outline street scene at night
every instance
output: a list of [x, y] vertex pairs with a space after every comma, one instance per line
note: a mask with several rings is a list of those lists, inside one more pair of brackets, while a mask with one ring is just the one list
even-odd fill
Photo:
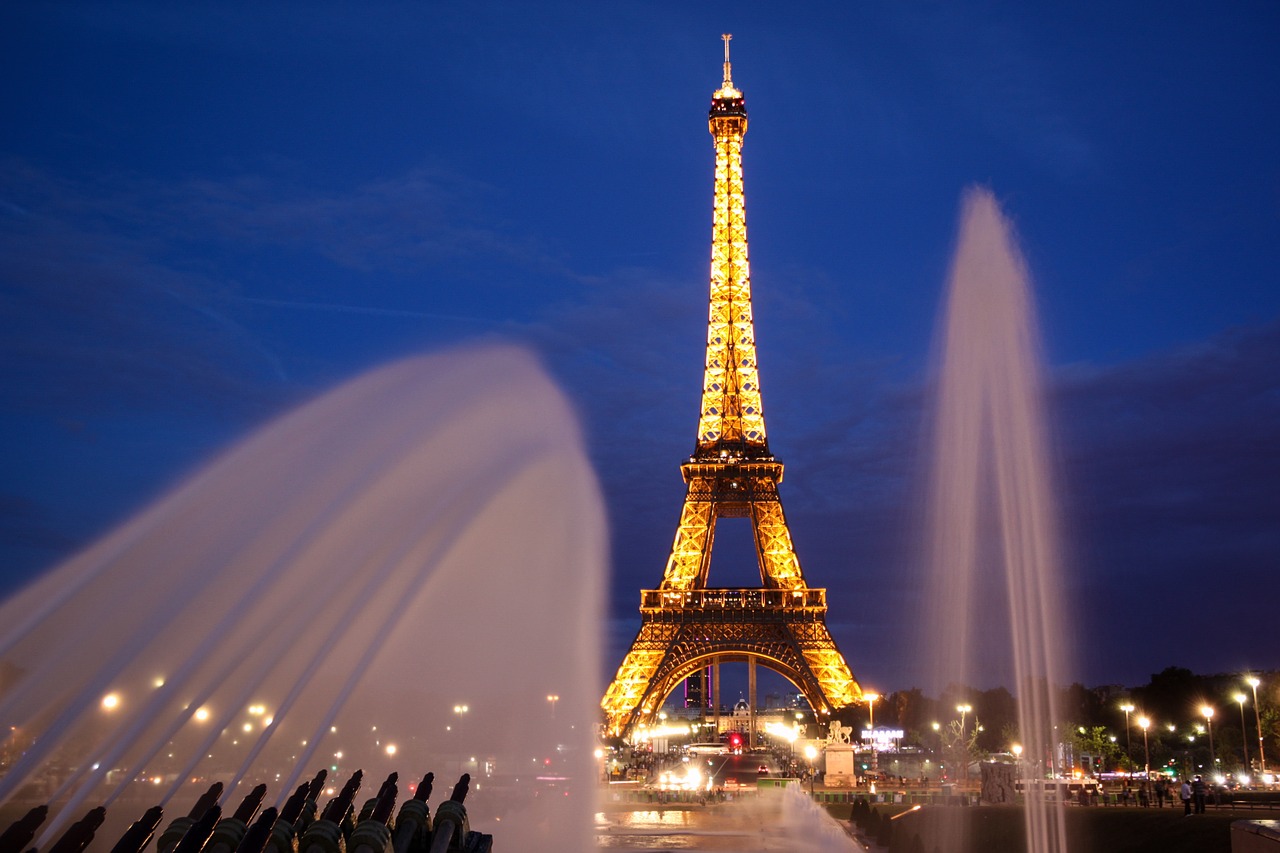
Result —
[[139, 3], [15, 3], [1, 8], [0, 140], [0, 852], [255, 853], [638, 850], [757, 851], [1280, 852], [1280, 623], [1269, 608], [1280, 539], [1280, 165], [1271, 149], [1280, 127], [1280, 9], [1261, 1], [1131, 10], [1104, 3], [627, 4]]

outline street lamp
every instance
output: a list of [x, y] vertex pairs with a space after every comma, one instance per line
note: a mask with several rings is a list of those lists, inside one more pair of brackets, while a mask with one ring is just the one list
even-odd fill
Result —
[[863, 702], [867, 703], [868, 722], [867, 726], [872, 732], [872, 772], [879, 770], [879, 752], [876, 746], [876, 701], [879, 697], [879, 693], [863, 693]]
[[1233, 695], [1234, 700], [1238, 703], [1241, 717], [1242, 743], [1244, 767], [1247, 772], [1250, 768], [1247, 746], [1248, 741], [1245, 735], [1245, 720], [1243, 706], [1247, 698], [1244, 693], [1238, 692]]
[[972, 711], [972, 706], [967, 703], [956, 705], [956, 709], [961, 715], [960, 740], [960, 744], [962, 751], [962, 757], [961, 778], [967, 781], [968, 758], [969, 758], [967, 741], [965, 739], [965, 722], [967, 714]]
[[1216, 773], [1216, 762], [1212, 730], [1212, 720], [1215, 710], [1213, 707], [1206, 704], [1200, 707], [1200, 711], [1206, 717], [1208, 733], [1210, 744], [1211, 765], [1210, 767], [1211, 771]]
[[1263, 737], [1260, 720], [1260, 711], [1257, 698], [1257, 689], [1260, 684], [1260, 680], [1257, 677], [1251, 676], [1245, 680], [1252, 688], [1253, 694], [1256, 720], [1258, 732], [1260, 764], [1260, 772], [1266, 773], [1265, 755], [1263, 743]]
[[560, 698], [558, 694], [552, 694], [547, 696], [547, 700], [551, 705], [551, 716], [554, 720], [556, 705]]
[[1135, 710], [1135, 706], [1131, 702], [1120, 705], [1120, 709], [1124, 712], [1126, 721], [1126, 740], [1127, 744], [1126, 751], [1126, 759], [1130, 766], [1132, 765], [1132, 750], [1131, 737], [1130, 714]]
[[1145, 760], [1145, 777], [1149, 779], [1149, 757], [1148, 730], [1151, 724], [1151, 720], [1145, 716], [1141, 716], [1138, 722], [1143, 731], [1144, 752]]
[[810, 793], [812, 798], [814, 787], [814, 762], [818, 753], [816, 748], [811, 743], [805, 746], [804, 754], [810, 766]]

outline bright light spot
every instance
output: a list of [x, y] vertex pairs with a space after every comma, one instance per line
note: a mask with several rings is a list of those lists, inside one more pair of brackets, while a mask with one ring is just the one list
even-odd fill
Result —
[[261, 704], [256, 704], [248, 707], [248, 713], [252, 715], [259, 716], [263, 715], [265, 712], [265, 706]]
[[210, 713], [206, 707], [201, 707], [194, 712], [194, 716], [197, 721], [203, 722], [208, 720]]
[[393, 744], [389, 744], [385, 747], [385, 751], [388, 756], [394, 756], [397, 751], [397, 746]]
[[252, 731], [253, 727], [251, 723], [246, 722], [243, 726], [243, 731], [247, 733]]
[[263, 724], [264, 728], [271, 726], [274, 720], [273, 716], [268, 716], [264, 719]]
[[330, 731], [332, 733], [336, 733], [337, 729], [336, 726], [331, 726]]
[[120, 698], [118, 694], [113, 692], [104, 696], [101, 703], [103, 708], [109, 711], [117, 708], [120, 702]]
[[338, 751], [334, 753], [334, 757], [337, 759], [342, 759], [343, 757], [343, 753], [342, 751]]
[[153, 785], [154, 784], [159, 786], [162, 782], [162, 778], [158, 776], [152, 778]]
[[153, 686], [157, 689], [161, 687], [165, 684], [165, 680], [163, 676], [158, 676], [153, 679]]
[[326, 795], [331, 796], [336, 795], [336, 789], [332, 787], [326, 789]]

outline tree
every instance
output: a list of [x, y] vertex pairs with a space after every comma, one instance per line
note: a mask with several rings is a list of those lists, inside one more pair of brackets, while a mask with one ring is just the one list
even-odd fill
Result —
[[1122, 750], [1117, 743], [1112, 741], [1107, 729], [1102, 726], [1071, 726], [1073, 748], [1076, 755], [1088, 755], [1101, 759], [1104, 767], [1111, 768], [1115, 767], [1121, 756]]

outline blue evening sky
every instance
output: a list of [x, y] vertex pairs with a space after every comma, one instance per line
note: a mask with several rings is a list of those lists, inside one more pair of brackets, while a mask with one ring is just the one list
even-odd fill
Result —
[[9, 590], [108, 531], [271, 415], [384, 361], [461, 341], [507, 340], [533, 347], [579, 408], [609, 503], [614, 551], [610, 663], [634, 636], [639, 589], [658, 584], [684, 492], [677, 465], [693, 448], [704, 340], [713, 152], [705, 112], [720, 78], [721, 32], [733, 32], [733, 69], [751, 118], [743, 155], [762, 384], [772, 450], [788, 465], [783, 497], [808, 581], [830, 589], [830, 624], [856, 675], [881, 690], [911, 687], [921, 676], [908, 635], [915, 630], [923, 405], [934, 329], [964, 187], [989, 185], [1016, 224], [1034, 279], [1050, 370], [1071, 591], [1081, 681], [1137, 683], [1173, 663], [1206, 672], [1280, 667], [1280, 623], [1268, 607], [1280, 555], [1280, 7], [1275, 2], [552, 3], [7, 2], [0, 7], [0, 590]]

